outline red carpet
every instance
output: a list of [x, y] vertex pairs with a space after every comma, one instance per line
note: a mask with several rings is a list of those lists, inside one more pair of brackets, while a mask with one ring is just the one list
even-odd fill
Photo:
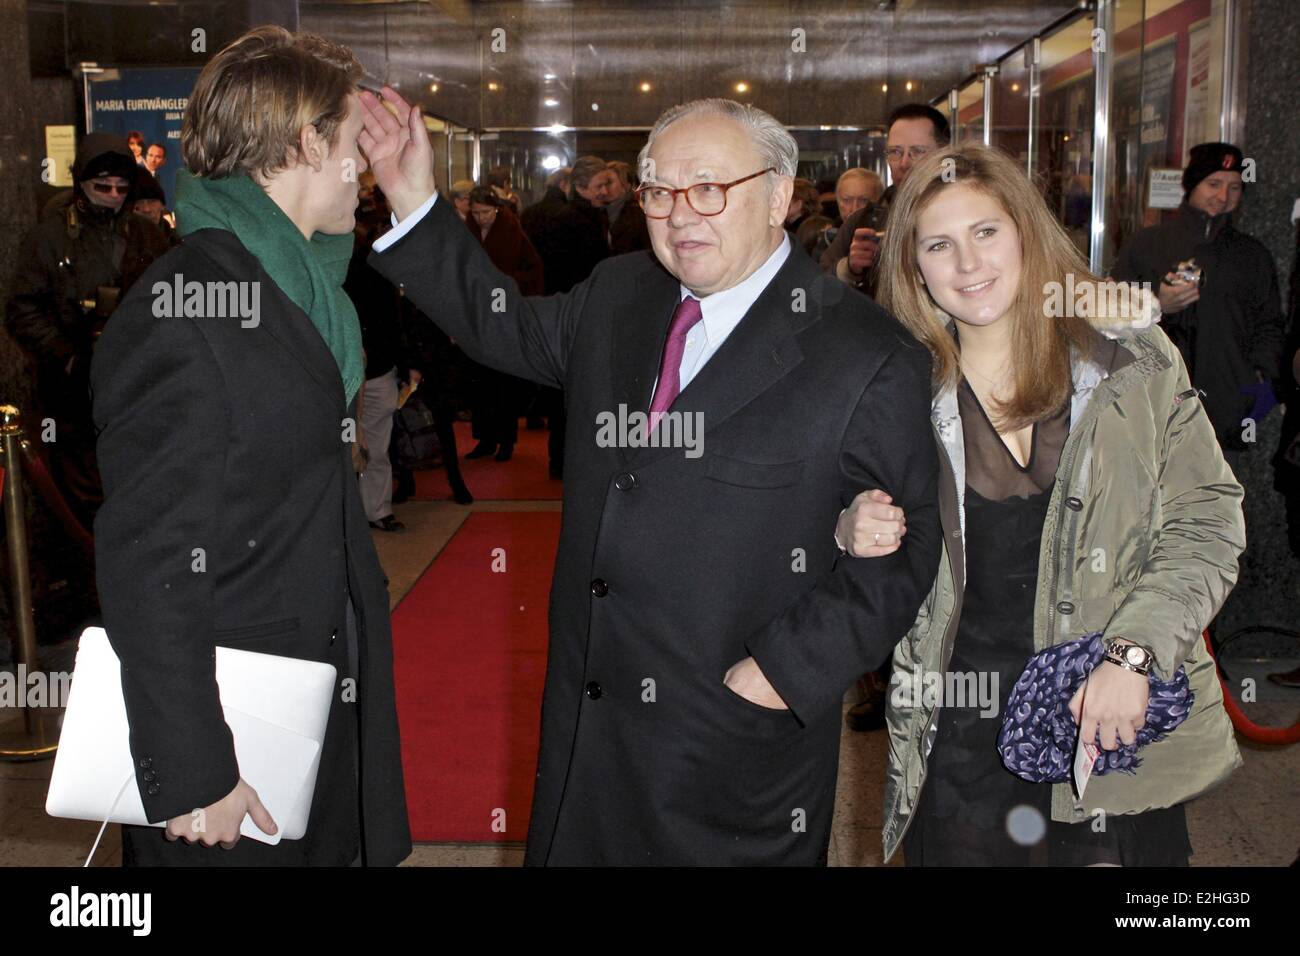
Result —
[[[545, 673], [548, 596], [560, 527], [560, 512], [474, 513], [470, 516], [392, 614], [396, 685], [408, 806], [413, 838], [422, 842], [498, 842], [525, 840], [536, 766], [541, 696]], [[493, 572], [493, 550], [505, 549], [505, 572]]]
[[[466, 461], [463, 456], [476, 445], [471, 436], [471, 424], [463, 422], [455, 422], [457, 447], [463, 477], [470, 492], [477, 500], [558, 500], [562, 498], [562, 482], [549, 478], [547, 444], [549, 434], [546, 430], [527, 431], [521, 422], [518, 438], [512, 461], [500, 464], [491, 458]], [[446, 500], [450, 498], [451, 492], [444, 468], [415, 471], [416, 499]]]

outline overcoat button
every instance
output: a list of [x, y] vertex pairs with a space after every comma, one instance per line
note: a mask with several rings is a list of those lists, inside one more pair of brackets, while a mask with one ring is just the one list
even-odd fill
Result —
[[630, 473], [622, 473], [617, 476], [614, 483], [617, 489], [623, 491], [631, 490], [637, 487], [638, 483], [634, 474]]
[[603, 691], [599, 683], [592, 681], [587, 684], [585, 690], [587, 696], [593, 700], [597, 700], [602, 696]]
[[597, 578], [591, 582], [591, 593], [597, 597], [604, 597], [609, 592], [608, 584], [602, 579]]

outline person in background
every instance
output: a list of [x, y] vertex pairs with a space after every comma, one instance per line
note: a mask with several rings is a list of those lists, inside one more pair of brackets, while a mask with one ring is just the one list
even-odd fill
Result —
[[609, 247], [609, 222], [607, 212], [604, 207], [609, 203], [606, 192], [607, 178], [603, 175], [608, 165], [599, 157], [588, 155], [578, 158], [573, 165], [570, 177], [570, 199], [572, 207], [585, 217], [600, 230], [604, 244]]
[[91, 359], [99, 337], [125, 293], [170, 245], [159, 226], [132, 212], [141, 176], [150, 175], [135, 163], [126, 139], [116, 134], [97, 132], [86, 135], [79, 144], [73, 169], [74, 187], [53, 196], [42, 219], [31, 228], [18, 250], [5, 317], [7, 330], [32, 359], [35, 369], [37, 414], [28, 414], [28, 421], [38, 422], [47, 417], [54, 421], [53, 439], [35, 445], [48, 458], [51, 474], [62, 496], [83, 526], [89, 530], [103, 495], [97, 464], [89, 378]]
[[818, 179], [815, 186], [818, 192], [820, 214], [834, 221], [837, 217], [837, 206], [835, 196], [835, 181], [831, 179]]
[[1183, 175], [1184, 199], [1172, 220], [1137, 231], [1120, 252], [1110, 272], [1118, 280], [1150, 283], [1157, 290], [1166, 332], [1180, 350], [1194, 386], [1204, 393], [1204, 404], [1229, 464], [1237, 471], [1242, 455], [1250, 449], [1256, 424], [1250, 417], [1261, 390], [1270, 387], [1280, 377], [1285, 329], [1275, 264], [1265, 245], [1235, 228], [1231, 220], [1244, 194], [1242, 150], [1228, 143], [1205, 143], [1193, 147]]
[[605, 172], [603, 188], [607, 201], [606, 211], [610, 225], [610, 251], [615, 255], [650, 249], [651, 243], [644, 213], [635, 198], [632, 168], [627, 162], [610, 161]]
[[[917, 167], [894, 197], [884, 251], [879, 300], [934, 354], [933, 422], [942, 452], [940, 493], [944, 552], [935, 586], [894, 654], [883, 841], [886, 860], [902, 845], [908, 866], [1059, 865], [1187, 866], [1191, 851], [1183, 803], [1221, 784], [1242, 763], [1214, 664], [1200, 636], [1238, 578], [1237, 558], [1246, 543], [1241, 491], [1222, 455], [1177, 350], [1151, 318], [1156, 311], [1147, 294], [1117, 313], [1104, 304], [1117, 299], [1099, 288], [1092, 314], [1050, 309], [1049, 290], [1100, 284], [1021, 166], [999, 149], [972, 145], [938, 151]], [[1188, 679], [1187, 718], [1163, 739], [1141, 747], [1138, 773], [1094, 774], [1077, 801], [1068, 782], [1033, 782], [1006, 769], [998, 739], [1009, 698], [1030, 658], [1049, 648], [1100, 631], [1105, 653], [1068, 702], [1080, 738], [1110, 752], [1135, 741], [1148, 716], [1149, 672], [1169, 682], [1181, 668]], [[854, 533], [855, 512], [872, 500], [863, 492], [839, 518], [836, 537], [852, 554], [872, 554], [880, 535]], [[959, 679], [977, 675], [989, 693], [964, 694]], [[937, 700], [923, 689], [933, 674], [944, 691]], [[1101, 570], [1090, 556], [1108, 555]], [[1097, 329], [1117, 330], [1114, 341]]]
[[150, 221], [162, 231], [170, 246], [176, 244], [179, 240], [170, 222], [165, 216], [165, 196], [162, 188], [155, 177], [142, 166], [138, 166], [136, 172], [135, 198], [131, 208], [134, 213]]
[[842, 173], [837, 181], [835, 191], [838, 216], [837, 226], [842, 224], [854, 213], [871, 203], [879, 203], [885, 191], [885, 185], [879, 174], [862, 167], [853, 167]]
[[547, 188], [542, 199], [525, 210], [521, 218], [521, 225], [541, 258], [544, 277], [544, 295], [566, 292], [589, 275], [598, 263], [612, 253], [598, 225], [568, 198], [571, 170], [566, 167], [552, 173], [547, 180]]
[[854, 167], [841, 174], [835, 187], [835, 212], [831, 228], [821, 233], [819, 240], [810, 253], [815, 261], [819, 261], [835, 237], [837, 231], [849, 217], [870, 203], [878, 203], [884, 191], [884, 184], [879, 175], [862, 167]]
[[137, 130], [132, 130], [127, 135], [128, 144], [136, 162], [139, 166], [144, 164], [144, 138], [142, 133]]
[[457, 215], [463, 222], [467, 222], [469, 218], [470, 203], [469, 198], [470, 194], [475, 188], [473, 181], [465, 179], [453, 182], [448, 191], [448, 195], [452, 202]]
[[[415, 383], [418, 377], [419, 389], [415, 396], [431, 411], [440, 449], [440, 456], [455, 503], [465, 505], [473, 504], [474, 499], [464, 480], [461, 470], [454, 427], [458, 408], [459, 384], [468, 361], [461, 352], [431, 319], [415, 307], [399, 289], [399, 316], [410, 365], [415, 369], [407, 382]], [[416, 493], [415, 479], [409, 463], [398, 460], [395, 447], [390, 443], [390, 461], [396, 485], [392, 494], [392, 504], [402, 504]]]
[[824, 216], [816, 215], [806, 218], [800, 226], [795, 237], [796, 245], [816, 261], [817, 257], [816, 252], [817, 248], [827, 244], [825, 237], [826, 233], [832, 228], [832, 220]]
[[[566, 167], [552, 173], [547, 180], [547, 188], [542, 200], [524, 211], [522, 225], [543, 261], [544, 293], [548, 295], [565, 292], [588, 277], [597, 264], [611, 254], [598, 225], [571, 205], [568, 195], [571, 187], [571, 169]], [[548, 429], [548, 466], [550, 478], [561, 479], [563, 474], [566, 421], [562, 389], [539, 386], [538, 407], [545, 416]], [[644, 216], [634, 198], [628, 210], [635, 209], [644, 223]], [[608, 169], [603, 176], [614, 175]]]
[[392, 512], [392, 470], [388, 451], [401, 380], [420, 382], [421, 370], [410, 367], [400, 321], [397, 290], [365, 262], [374, 241], [387, 229], [390, 212], [375, 187], [373, 174], [366, 170], [359, 177], [359, 201], [355, 219], [353, 252], [343, 287], [355, 307], [360, 325], [365, 361], [365, 380], [359, 402], [359, 442], [364, 462], [358, 481], [363, 507], [370, 527], [385, 532], [404, 532], [405, 526]]
[[160, 142], [156, 142], [149, 145], [144, 158], [144, 165], [148, 171], [156, 177], [159, 171], [166, 163], [166, 156], [167, 152], [164, 144]]
[[800, 226], [806, 218], [818, 214], [820, 206], [817, 191], [812, 182], [806, 179], [796, 178], [794, 182], [794, 187], [786, 217], [785, 227], [792, 237], [796, 235]]
[[[470, 193], [470, 218], [467, 223], [495, 266], [515, 281], [522, 295], [540, 295], [544, 290], [544, 270], [541, 259], [508, 205], [503, 205], [491, 188], [477, 187]], [[510, 461], [517, 438], [519, 403], [526, 385], [516, 377], [480, 365], [474, 369], [476, 379], [475, 396], [472, 412], [473, 436], [478, 443], [465, 457], [475, 459], [493, 455], [498, 462]]]
[[501, 204], [509, 206], [515, 215], [519, 216], [522, 211], [522, 202], [512, 186], [512, 177], [509, 167], [503, 166], [491, 168], [483, 180], [483, 184], [491, 189]]
[[876, 263], [882, 233], [886, 226], [888, 207], [896, 189], [904, 183], [912, 168], [930, 153], [949, 142], [949, 122], [939, 111], [925, 104], [911, 103], [899, 107], [891, 113], [888, 122], [886, 157], [893, 183], [876, 203], [870, 203], [846, 218], [821, 260], [823, 270], [838, 277], [842, 281], [871, 295], [877, 282]]

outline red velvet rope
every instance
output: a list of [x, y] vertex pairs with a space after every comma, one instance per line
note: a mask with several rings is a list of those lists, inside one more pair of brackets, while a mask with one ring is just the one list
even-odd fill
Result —
[[[1245, 715], [1227, 683], [1220, 677], [1225, 707], [1236, 730], [1251, 740], [1260, 743], [1282, 745], [1295, 743], [1300, 740], [1300, 722], [1284, 728], [1263, 727], [1254, 723]], [[1207, 648], [1213, 659], [1215, 655], [1209, 637], [1208, 630], [1202, 634]]]
[[[41, 459], [33, 451], [28, 442], [20, 442], [19, 445], [26, 474], [32, 485], [45, 501], [73, 540], [80, 545], [87, 556], [93, 559], [94, 551], [93, 537], [81, 524], [66, 503]], [[1, 477], [4, 469], [0, 469]], [[1, 491], [4, 484], [0, 484]]]

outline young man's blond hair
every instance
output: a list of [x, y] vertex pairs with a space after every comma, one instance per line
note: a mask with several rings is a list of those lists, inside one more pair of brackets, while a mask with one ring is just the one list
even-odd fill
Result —
[[184, 165], [195, 175], [217, 179], [243, 173], [261, 181], [295, 163], [301, 127], [312, 124], [333, 150], [348, 109], [348, 98], [364, 71], [350, 49], [310, 34], [294, 34], [278, 26], [265, 26], [250, 31], [217, 53], [202, 70], [185, 111], [181, 140]]

